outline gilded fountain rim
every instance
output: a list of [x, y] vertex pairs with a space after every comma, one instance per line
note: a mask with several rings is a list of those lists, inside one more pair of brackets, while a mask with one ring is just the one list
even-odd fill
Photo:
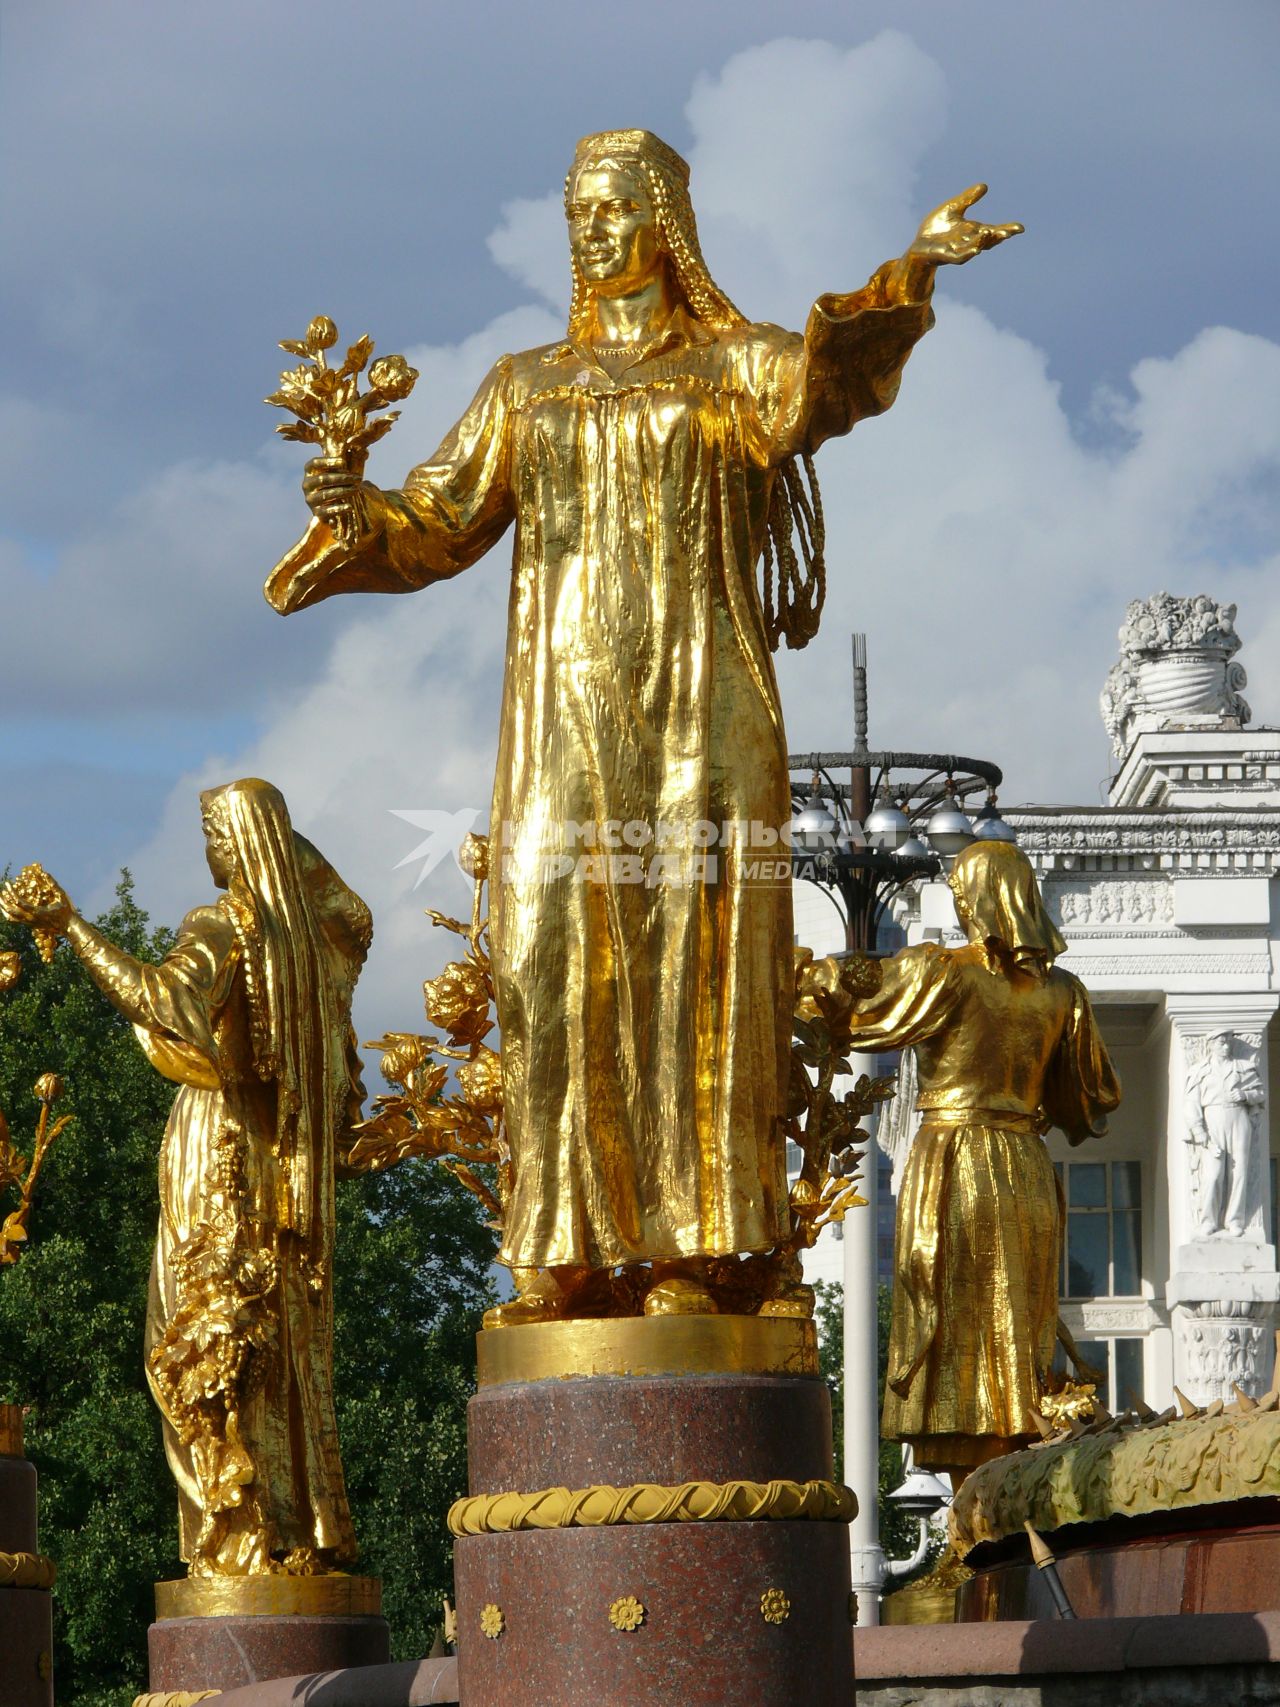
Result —
[[798, 1318], [711, 1314], [686, 1316], [599, 1318], [554, 1321], [480, 1330], [477, 1336], [478, 1384], [480, 1388], [545, 1380], [611, 1376], [770, 1375], [816, 1378], [818, 1374], [816, 1329], [812, 1321]]
[[284, 1571], [244, 1576], [206, 1576], [175, 1579], [155, 1583], [156, 1621], [190, 1617], [377, 1616], [382, 1612], [382, 1584], [379, 1578], [332, 1573], [299, 1576]]

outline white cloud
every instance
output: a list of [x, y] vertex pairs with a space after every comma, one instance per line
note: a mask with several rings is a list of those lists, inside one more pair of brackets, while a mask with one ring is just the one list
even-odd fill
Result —
[[57, 712], [95, 714], [105, 703], [116, 714], [143, 706], [181, 716], [215, 716], [257, 697], [258, 683], [272, 663], [270, 629], [261, 622], [259, 585], [296, 526], [297, 501], [266, 469], [246, 461], [174, 464], [84, 530], [52, 567], [39, 574], [14, 547], [0, 554], [0, 604], [13, 633], [44, 637], [51, 645], [15, 649], [0, 673], [0, 708], [14, 712], [37, 703]]
[[567, 248], [562, 193], [553, 192], [543, 197], [518, 199], [503, 205], [499, 222], [486, 241], [491, 257], [514, 279], [529, 288], [563, 314], [567, 312], [569, 294]]
[[[1272, 550], [1280, 444], [1280, 346], [1225, 328], [1206, 331], [1173, 356], [1143, 361], [1106, 407], [1113, 430], [1104, 443], [1075, 437], [1039, 350], [942, 295], [938, 326], [912, 359], [895, 409], [821, 454], [831, 584], [823, 633], [804, 656], [783, 654], [778, 666], [793, 749], [848, 744], [848, 631], [870, 633], [873, 743], [971, 752], [1005, 765], [1006, 799], [1093, 799], [1111, 761], [1095, 705], [1127, 600], [1160, 588], [1237, 598], [1255, 714], [1280, 715], [1279, 689], [1262, 666], [1280, 650], [1280, 579]], [[334, 639], [321, 669], [269, 707], [260, 737], [180, 782], [160, 827], [134, 862], [147, 903], [168, 916], [202, 895], [195, 789], [240, 774], [265, 774], [284, 788], [297, 820], [374, 907], [378, 936], [363, 999], [367, 1027], [417, 1022], [419, 982], [445, 955], [419, 909], [466, 905], [460, 877], [440, 867], [440, 891], [412, 893], [413, 871], [394, 869], [416, 837], [389, 809], [484, 806], [490, 787], [504, 640], [508, 545], [460, 579], [405, 599], [344, 601], [281, 624], [264, 610], [254, 617], [276, 659], [307, 655], [308, 623]], [[941, 71], [903, 35], [889, 32], [849, 53], [821, 43], [780, 41], [735, 56], [717, 77], [698, 80], [689, 103], [694, 191], [709, 257], [720, 283], [749, 312], [799, 321], [809, 296], [854, 284], [908, 240], [921, 212], [915, 167], [941, 126], [946, 94]], [[408, 351], [423, 378], [370, 473], [388, 483], [432, 448], [498, 354], [559, 336], [567, 275], [557, 191], [504, 209], [490, 246], [497, 260], [550, 303], [509, 313], [457, 345]], [[256, 589], [269, 531], [277, 551], [300, 516], [293, 485], [231, 468], [194, 475], [203, 529], [213, 536], [237, 503], [253, 517], [231, 541], [202, 537], [175, 568], [180, 609], [214, 625], [223, 620], [205, 588], [217, 574]], [[136, 514], [164, 539], [163, 488]], [[1000, 251], [974, 262], [975, 271], [1002, 267]], [[189, 536], [179, 528], [170, 542], [176, 560]]]
[[776, 40], [732, 56], [717, 76], [699, 76], [685, 110], [696, 140], [691, 153], [692, 183], [704, 249], [718, 281], [751, 317], [799, 324], [818, 291], [856, 288], [875, 264], [906, 247], [923, 212], [916, 195], [917, 163], [945, 126], [946, 87], [939, 65], [902, 33], [888, 29], [863, 45], [844, 51], [822, 41]]

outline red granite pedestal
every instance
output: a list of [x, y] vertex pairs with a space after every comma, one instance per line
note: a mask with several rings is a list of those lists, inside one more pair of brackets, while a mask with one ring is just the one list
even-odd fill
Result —
[[380, 1614], [380, 1584], [374, 1579], [336, 1575], [297, 1578], [282, 1574], [234, 1579], [190, 1579], [157, 1585], [157, 1620], [148, 1631], [149, 1683], [151, 1691], [225, 1691], [278, 1678], [389, 1663], [389, 1628]]
[[[585, 1523], [460, 1535], [454, 1547], [460, 1694], [467, 1707], [700, 1707], [848, 1706], [853, 1683], [847, 1519], [737, 1519]], [[832, 1482], [830, 1396], [816, 1373], [811, 1324], [750, 1318], [661, 1318], [497, 1329], [481, 1335], [481, 1387], [467, 1414], [472, 1496], [610, 1487], [705, 1485]]]
[[6, 1707], [53, 1707], [51, 1585], [54, 1573], [52, 1564], [38, 1553], [37, 1520], [37, 1477], [35, 1467], [23, 1457], [21, 1407], [5, 1405], [0, 1406], [0, 1699]]

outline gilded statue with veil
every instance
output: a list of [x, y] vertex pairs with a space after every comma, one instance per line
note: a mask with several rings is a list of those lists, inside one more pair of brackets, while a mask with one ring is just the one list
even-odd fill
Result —
[[1058, 1281], [1064, 1226], [1061, 1192], [1043, 1135], [1056, 1126], [1075, 1144], [1105, 1131], [1106, 1117], [1120, 1102], [1120, 1088], [1081, 982], [1053, 964], [1066, 945], [1045, 911], [1032, 866], [1020, 848], [981, 840], [957, 855], [948, 880], [969, 945], [955, 950], [926, 942], [877, 965], [878, 991], [856, 1002], [849, 1027], [856, 1049], [915, 1048], [921, 1125], [906, 1161], [898, 1196], [892, 1317], [882, 1434], [912, 1444], [917, 1463], [949, 1471], [957, 1482], [978, 1464], [1036, 1438], [1031, 1412], [1042, 1404], [1058, 1331]]
[[171, 951], [158, 966], [134, 959], [76, 913], [62, 889], [37, 866], [0, 890], [0, 911], [51, 939], [62, 934], [101, 992], [131, 1022], [152, 1065], [178, 1086], [160, 1151], [160, 1221], [149, 1287], [145, 1341], [147, 1378], [162, 1415], [165, 1453], [178, 1486], [180, 1554], [196, 1578], [323, 1574], [352, 1562], [356, 1548], [339, 1451], [332, 1373], [334, 1186], [364, 1100], [350, 1019], [353, 990], [371, 939], [370, 912], [311, 843], [294, 830], [278, 789], [248, 777], [201, 796], [208, 864], [221, 898], [187, 913]]
[[[498, 360], [460, 421], [396, 491], [362, 481], [362, 457], [321, 456], [309, 464], [303, 489], [315, 520], [267, 581], [267, 600], [286, 615], [338, 594], [412, 592], [464, 572], [514, 529], [506, 665], [491, 823], [492, 959], [513, 1182], [500, 1253], [521, 1288], [500, 1322], [569, 1316], [591, 1272], [649, 1264], [648, 1314], [715, 1310], [707, 1260], [775, 1250], [789, 1229], [781, 1121], [787, 1104], [793, 982], [790, 884], [757, 877], [740, 843], [723, 839], [681, 872], [656, 873], [659, 826], [785, 825], [790, 815], [786, 746], [771, 653], [781, 639], [801, 645], [814, 633], [823, 595], [821, 508], [808, 459], [825, 441], [891, 406], [910, 350], [930, 326], [935, 267], [968, 260], [1021, 228], [983, 225], [966, 217], [980, 185], [927, 218], [904, 256], [881, 267], [861, 290], [819, 297], [803, 335], [748, 320], [712, 279], [699, 248], [685, 161], [648, 131], [592, 135], [579, 143], [565, 186], [573, 290], [564, 340]], [[584, 827], [634, 833], [638, 859], [580, 864]]]

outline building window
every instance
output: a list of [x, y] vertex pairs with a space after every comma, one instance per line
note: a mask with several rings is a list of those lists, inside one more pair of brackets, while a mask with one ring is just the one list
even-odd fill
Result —
[[1141, 1169], [1139, 1161], [1073, 1162], [1056, 1164], [1065, 1194], [1067, 1207], [1060, 1295], [1070, 1300], [1141, 1295]]
[[[1134, 1337], [1118, 1338], [1079, 1340], [1076, 1345], [1084, 1361], [1104, 1375], [1105, 1379], [1097, 1385], [1096, 1399], [1108, 1410], [1115, 1413], [1131, 1407], [1143, 1394], [1143, 1339]], [[1053, 1366], [1061, 1373], [1065, 1373], [1069, 1366], [1060, 1345]]]

